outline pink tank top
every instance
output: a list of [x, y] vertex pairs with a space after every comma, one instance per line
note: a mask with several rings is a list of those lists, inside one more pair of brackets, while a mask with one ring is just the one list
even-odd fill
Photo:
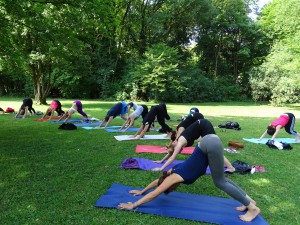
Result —
[[285, 114], [281, 114], [279, 118], [272, 122], [271, 121], [271, 126], [277, 127], [275, 126], [281, 125], [283, 129], [284, 126], [285, 128], [285, 126], [289, 121], [289, 116]]
[[50, 108], [55, 109], [57, 109], [58, 105], [59, 104], [55, 101], [52, 101], [50, 107]]

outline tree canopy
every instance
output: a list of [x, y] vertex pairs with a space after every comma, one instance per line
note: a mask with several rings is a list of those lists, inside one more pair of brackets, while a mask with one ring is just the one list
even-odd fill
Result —
[[75, 1], [65, 0], [34, 0], [22, 1], [0, 0], [0, 39], [0, 92], [5, 95], [32, 96], [39, 104], [46, 104], [46, 97], [136, 99], [180, 102], [203, 101], [223, 101], [237, 99], [271, 100], [275, 105], [299, 101], [299, 19], [297, 15], [300, 7], [296, 0], [287, 1], [275, 0], [264, 8], [256, 20], [250, 19], [249, 14], [256, 4], [256, 0], [228, 0], [224, 1], [210, 0], [146, 0], [142, 1], [132, 0], [89, 0]]

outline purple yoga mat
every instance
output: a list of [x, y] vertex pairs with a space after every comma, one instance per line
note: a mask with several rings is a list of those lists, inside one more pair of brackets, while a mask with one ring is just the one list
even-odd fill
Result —
[[[153, 162], [153, 160], [142, 158], [130, 157], [132, 158], [127, 158], [124, 160], [120, 166], [120, 168], [125, 169], [136, 169], [147, 170], [151, 170], [158, 167], [160, 167], [164, 164], [158, 164]], [[166, 171], [170, 169], [176, 165], [183, 162], [183, 160], [175, 160], [175, 161], [165, 168], [164, 171]], [[211, 174], [209, 167], [207, 167], [206, 174]]]

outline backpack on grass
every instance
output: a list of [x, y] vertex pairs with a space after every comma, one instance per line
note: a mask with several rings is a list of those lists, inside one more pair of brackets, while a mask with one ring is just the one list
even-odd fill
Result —
[[218, 125], [219, 128], [232, 129], [237, 130], [241, 130], [241, 128], [238, 122], [234, 122], [228, 121], [224, 124], [222, 124]]
[[75, 130], [78, 128], [72, 123], [64, 123], [60, 125], [58, 129], [69, 130]]
[[238, 173], [243, 174], [250, 173], [251, 171], [251, 167], [248, 163], [237, 160], [236, 161], [232, 163], [232, 165], [235, 169], [235, 172]]

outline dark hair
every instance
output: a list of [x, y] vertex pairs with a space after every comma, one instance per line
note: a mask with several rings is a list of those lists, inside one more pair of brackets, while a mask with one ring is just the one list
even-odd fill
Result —
[[268, 126], [267, 129], [267, 133], [272, 136], [272, 134], [273, 136], [276, 130], [276, 128], [272, 126]]
[[171, 137], [170, 137], [172, 141], [175, 141], [177, 132], [176, 130], [175, 130], [171, 132]]
[[[166, 178], [171, 175], [166, 171], [164, 171], [160, 178], [158, 180], [158, 186], [163, 183], [163, 182], [165, 179]], [[176, 183], [172, 185], [168, 188], [168, 189], [163, 192], [166, 194], [168, 194], [176, 189], [180, 184], [181, 183]]]
[[107, 114], [104, 120], [107, 122], [108, 121], [110, 116], [108, 115]]

